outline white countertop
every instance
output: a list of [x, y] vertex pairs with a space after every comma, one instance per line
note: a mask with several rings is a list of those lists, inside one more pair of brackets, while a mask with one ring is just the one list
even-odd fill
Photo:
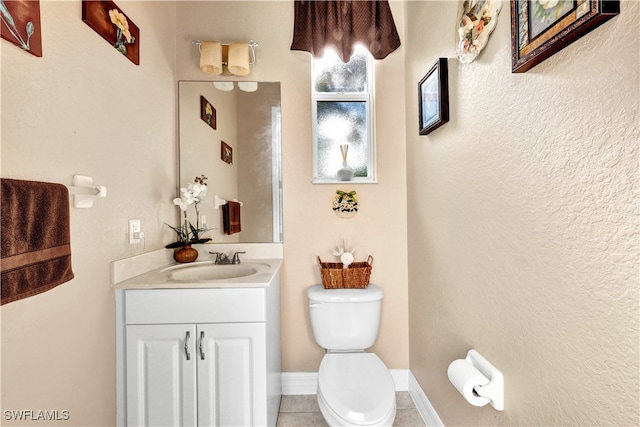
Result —
[[[199, 261], [183, 264], [174, 262], [112, 285], [113, 289], [160, 289], [183, 288], [237, 288], [260, 287], [268, 287], [281, 266], [282, 259], [243, 259], [239, 266], [258, 267], [258, 272], [247, 276], [212, 280], [199, 280], [195, 281], [177, 280], [172, 277], [175, 272], [184, 268], [214, 265], [212, 260]], [[222, 268], [227, 267], [222, 264]]]
[[[111, 262], [111, 280], [113, 289], [196, 288], [246, 287], [268, 287], [279, 270], [282, 263], [283, 248], [281, 243], [253, 243], [249, 244], [205, 244], [193, 245], [199, 252], [199, 256], [195, 262], [180, 264], [173, 260], [173, 251], [165, 249], [156, 250]], [[213, 265], [212, 256], [207, 253], [213, 251], [231, 254], [240, 251], [245, 252], [241, 258], [239, 266], [255, 264], [258, 271], [254, 274], [242, 277], [227, 279], [200, 281], [173, 280], [172, 275], [178, 270], [195, 266], [202, 266]]]

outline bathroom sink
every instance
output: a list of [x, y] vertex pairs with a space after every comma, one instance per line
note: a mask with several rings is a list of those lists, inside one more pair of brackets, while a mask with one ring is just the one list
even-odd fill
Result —
[[204, 263], [196, 263], [185, 265], [175, 266], [162, 270], [169, 273], [169, 278], [177, 281], [190, 282], [199, 282], [216, 281], [239, 278], [253, 275], [261, 271], [267, 270], [270, 266], [263, 263], [251, 263], [220, 265], [206, 262]]

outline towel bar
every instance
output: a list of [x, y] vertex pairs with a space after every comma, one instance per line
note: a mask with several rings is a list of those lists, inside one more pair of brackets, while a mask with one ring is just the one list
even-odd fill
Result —
[[94, 185], [92, 177], [80, 175], [73, 175], [73, 186], [67, 186], [70, 194], [74, 195], [74, 208], [91, 208], [96, 197], [100, 197], [102, 198], [106, 197], [106, 187]]
[[[217, 210], [220, 206], [221, 206], [225, 205], [227, 202], [227, 200], [221, 198], [216, 195], [214, 197], [214, 205]], [[243, 202], [238, 201], [237, 199], [232, 200], [240, 204], [240, 206], [243, 206]]]

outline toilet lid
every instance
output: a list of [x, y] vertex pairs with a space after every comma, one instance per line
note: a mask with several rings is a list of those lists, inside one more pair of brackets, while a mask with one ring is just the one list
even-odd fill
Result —
[[363, 425], [374, 424], [384, 419], [395, 407], [395, 388], [391, 375], [382, 361], [373, 353], [331, 353], [324, 356], [319, 369], [318, 380], [318, 391], [326, 403], [336, 415], [350, 423]]

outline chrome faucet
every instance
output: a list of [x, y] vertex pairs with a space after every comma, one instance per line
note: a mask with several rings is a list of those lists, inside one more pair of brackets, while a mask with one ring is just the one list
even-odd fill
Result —
[[247, 251], [238, 251], [233, 254], [232, 258], [221, 252], [208, 252], [212, 255], [216, 255], [214, 263], [218, 265], [238, 264], [242, 263], [239, 257], [239, 254], [243, 254]]
[[231, 264], [231, 261], [227, 255], [221, 252], [209, 252], [209, 254], [214, 255], [216, 255], [214, 263], [217, 265], [224, 264]]
[[239, 259], [239, 254], [244, 254], [247, 252], [245, 251], [240, 251], [234, 253], [231, 263], [234, 264], [240, 264], [241, 262], [240, 257]]

